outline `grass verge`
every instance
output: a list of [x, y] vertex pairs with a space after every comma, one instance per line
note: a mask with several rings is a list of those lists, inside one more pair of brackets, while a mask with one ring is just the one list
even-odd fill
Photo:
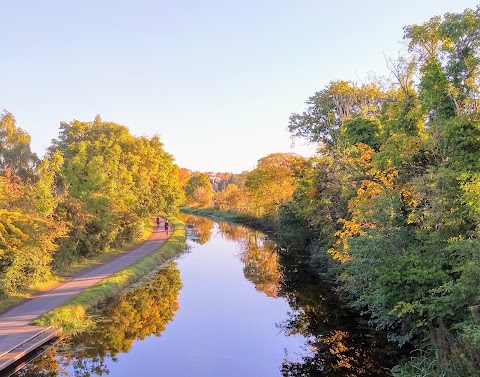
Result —
[[162, 268], [170, 262], [176, 256], [186, 249], [186, 231], [183, 223], [176, 219], [171, 219], [170, 223], [173, 229], [173, 233], [160, 248], [144, 258], [125, 269], [105, 279], [96, 285], [86, 290], [64, 304], [49, 312], [35, 321], [35, 325], [62, 327], [64, 336], [69, 336], [87, 330], [94, 324], [94, 318], [86, 313], [93, 309], [99, 304], [112, 297], [118, 296], [124, 290], [128, 287]]

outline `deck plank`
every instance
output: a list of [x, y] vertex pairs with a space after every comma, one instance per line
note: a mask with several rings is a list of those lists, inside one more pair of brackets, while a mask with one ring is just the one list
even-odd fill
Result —
[[61, 332], [61, 329], [39, 326], [25, 326], [26, 328], [19, 329], [20, 331], [14, 334], [7, 336], [2, 339], [2, 350], [0, 356], [0, 371], [3, 370], [23, 357], [35, 349], [44, 344], [53, 338], [59, 336]]

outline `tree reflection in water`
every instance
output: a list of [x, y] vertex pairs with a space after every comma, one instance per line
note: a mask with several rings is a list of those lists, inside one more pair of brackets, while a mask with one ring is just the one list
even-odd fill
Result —
[[264, 234], [254, 231], [249, 231], [243, 241], [244, 248], [242, 249], [241, 259], [244, 264], [243, 272], [246, 278], [254, 284], [257, 290], [263, 292], [269, 297], [277, 297], [278, 295], [282, 274], [280, 268], [278, 253], [276, 251], [276, 244], [265, 238]]
[[247, 237], [250, 230], [247, 228], [229, 223], [223, 222], [219, 222], [218, 225], [220, 232], [220, 233], [224, 239], [231, 241], [240, 241], [246, 238]]
[[[287, 299], [291, 310], [288, 320], [276, 326], [288, 336], [300, 334], [307, 339], [305, 346], [308, 354], [299, 361], [291, 361], [286, 357], [282, 366], [282, 376], [390, 376], [389, 369], [396, 363], [394, 347], [387, 343], [382, 334], [375, 334], [371, 329], [361, 325], [359, 320], [340, 301], [330, 285], [322, 281], [307, 263], [308, 258], [298, 253], [295, 257], [278, 253], [276, 244], [261, 232], [229, 223], [219, 222], [218, 226], [222, 236], [228, 240], [239, 242], [241, 246], [240, 258], [244, 264], [243, 272], [246, 278], [254, 284], [257, 290], [263, 292], [270, 297], [283, 297]], [[195, 228], [202, 223], [194, 216], [189, 216], [183, 220]]]
[[178, 308], [178, 295], [182, 285], [179, 271], [175, 262], [156, 274], [149, 282], [131, 290], [117, 300], [102, 313], [102, 320], [97, 322], [96, 327], [90, 332], [81, 334], [68, 340], [68, 347], [66, 341], [48, 350], [22, 370], [17, 372], [16, 376], [33, 377], [68, 376], [68, 367], [73, 368], [75, 376], [105, 375], [109, 373], [106, 362], [109, 358], [114, 361], [117, 354], [130, 351], [134, 340], [142, 340], [151, 335], [160, 336], [165, 329], [167, 323], [173, 319]]
[[[244, 264], [243, 272], [246, 278], [254, 284], [257, 290], [264, 293], [269, 297], [277, 297], [281, 275], [275, 243], [265, 237], [264, 233], [241, 226], [225, 222], [218, 222], [219, 233], [224, 239], [237, 242], [241, 245], [240, 258]], [[186, 224], [193, 229], [194, 233], [202, 237], [209, 239], [214, 225], [213, 221], [195, 216], [182, 214], [179, 218]], [[208, 235], [205, 233], [208, 228]]]
[[183, 214], [179, 214], [177, 217], [186, 224], [187, 228], [193, 231], [193, 235], [190, 231], [189, 239], [202, 245], [209, 241], [211, 237], [211, 232], [214, 227], [214, 223], [212, 220], [205, 218], [192, 215]]
[[281, 284], [280, 295], [286, 297], [292, 310], [289, 314], [289, 319], [277, 326], [288, 335], [302, 334], [307, 340], [306, 348], [312, 352], [297, 363], [285, 359], [282, 368], [282, 376], [340, 376], [344, 377], [363, 376], [391, 376], [390, 369], [396, 363], [394, 347], [388, 343], [383, 335], [374, 333], [371, 329], [361, 325], [359, 320], [339, 301], [338, 297], [329, 285], [322, 281], [301, 258], [282, 255], [281, 260], [283, 267], [284, 275]]

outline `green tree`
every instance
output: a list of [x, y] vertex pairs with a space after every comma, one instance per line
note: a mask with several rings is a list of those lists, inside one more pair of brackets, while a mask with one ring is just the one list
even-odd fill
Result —
[[70, 235], [70, 242], [63, 244], [63, 255], [78, 250], [80, 255], [102, 252], [113, 246], [121, 245], [138, 238], [143, 234], [144, 227], [150, 225], [150, 215], [160, 213], [175, 213], [182, 196], [180, 189], [178, 166], [174, 165], [172, 156], [165, 152], [162, 144], [157, 136], [150, 138], [133, 136], [126, 127], [110, 122], [103, 122], [98, 115], [93, 122], [84, 122], [76, 121], [61, 124], [59, 138], [53, 141], [50, 151], [52, 155], [58, 151], [65, 157], [60, 173], [61, 187], [68, 198], [59, 213], [72, 221], [72, 229]]
[[337, 136], [338, 130], [344, 121], [358, 117], [373, 119], [378, 117], [383, 105], [388, 100], [388, 96], [376, 83], [364, 84], [359, 86], [352, 82], [340, 81], [333, 81], [323, 90], [316, 93], [306, 101], [307, 109], [301, 114], [294, 113], [290, 117], [288, 129], [293, 136], [304, 138], [312, 142], [317, 142], [329, 144], [335, 143]]
[[35, 168], [39, 161], [35, 153], [31, 152], [30, 145], [30, 136], [24, 131], [16, 126], [16, 121], [13, 115], [5, 110], [0, 116], [0, 174], [5, 175], [6, 170], [9, 170], [13, 175], [21, 177], [23, 179], [32, 179], [34, 176]]
[[343, 128], [344, 134], [349, 144], [355, 144], [360, 142], [365, 144], [377, 150], [379, 149], [380, 145], [381, 125], [379, 119], [358, 118], [354, 118], [345, 122], [342, 128]]
[[55, 156], [51, 159], [45, 159], [37, 166], [38, 158], [30, 152], [29, 142], [30, 136], [16, 127], [13, 115], [5, 112], [0, 120], [0, 163], [1, 167], [0, 184], [0, 297], [15, 295], [44, 281], [52, 275], [51, 264], [54, 254], [58, 248], [57, 240], [66, 234], [66, 224], [55, 217], [54, 212], [58, 202], [55, 192], [54, 178], [61, 162], [61, 156]]
[[64, 223], [56, 219], [47, 211], [37, 206], [38, 198], [32, 201], [29, 196], [33, 186], [20, 183], [13, 177], [0, 177], [0, 297], [14, 295], [43, 281], [51, 275], [51, 263], [58, 246], [56, 242], [59, 238], [65, 235], [66, 229]]
[[[431, 348], [426, 361], [421, 356], [411, 369], [422, 370], [422, 361], [436, 371], [445, 371], [449, 375], [470, 375], [480, 367], [478, 337], [478, 294], [474, 293], [479, 282], [476, 262], [478, 258], [480, 181], [479, 176], [479, 109], [478, 102], [480, 13], [478, 9], [433, 18], [421, 25], [410, 25], [405, 28], [405, 38], [411, 55], [389, 64], [397, 85], [384, 94], [380, 112], [365, 112], [357, 105], [354, 87], [347, 85], [331, 86], [310, 99], [306, 113], [292, 115], [289, 128], [293, 135], [321, 143], [319, 155], [305, 164], [292, 200], [281, 207], [280, 229], [290, 252], [299, 248], [324, 256], [326, 250], [342, 264], [333, 266], [325, 257], [317, 258], [337, 273], [342, 292], [359, 311], [368, 314], [371, 325], [388, 332], [391, 340], [401, 344], [410, 342], [423, 349]], [[296, 232], [299, 223], [305, 230]], [[419, 79], [417, 84], [413, 78], [416, 74]]]
[[416, 56], [420, 64], [421, 80], [420, 86], [422, 101], [425, 109], [429, 114], [432, 121], [451, 118], [456, 115], [466, 114], [479, 110], [478, 97], [478, 80], [480, 73], [478, 52], [480, 45], [480, 7], [475, 10], [467, 9], [461, 14], [446, 13], [444, 18], [437, 16], [420, 25], [412, 25], [405, 27], [405, 37], [408, 41], [409, 50]]

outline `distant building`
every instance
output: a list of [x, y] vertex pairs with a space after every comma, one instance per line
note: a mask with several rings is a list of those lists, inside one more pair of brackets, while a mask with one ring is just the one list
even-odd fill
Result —
[[218, 177], [217, 177], [216, 173], [207, 173], [209, 177], [209, 179], [213, 187], [213, 189], [215, 192], [219, 191], [218, 184], [220, 182], [220, 178]]

